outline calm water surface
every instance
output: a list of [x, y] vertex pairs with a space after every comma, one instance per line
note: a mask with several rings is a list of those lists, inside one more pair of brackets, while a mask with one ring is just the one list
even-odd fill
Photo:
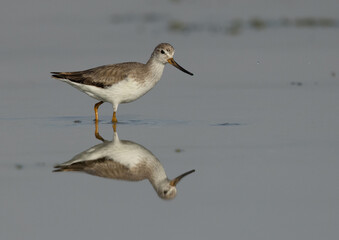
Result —
[[[222, 23], [225, 15], [234, 18], [243, 14], [243, 7], [217, 4], [207, 7], [203, 4], [196, 8], [185, 2], [168, 1], [162, 6], [144, 1], [146, 5], [138, 5], [139, 13], [123, 2], [113, 3], [104, 1], [79, 5], [71, 2], [61, 6], [36, 0], [34, 6], [22, 1], [8, 1], [0, 11], [2, 38], [0, 61], [1, 78], [0, 85], [0, 239], [131, 239], [135, 238], [146, 239], [259, 239], [333, 239], [338, 236], [339, 210], [338, 200], [339, 196], [338, 126], [339, 112], [338, 47], [339, 31], [334, 28], [307, 29], [287, 28], [250, 31], [234, 36], [208, 32], [174, 33], [168, 30], [168, 21], [178, 18], [184, 22], [203, 22]], [[146, 61], [154, 48], [159, 42], [170, 42], [176, 49], [175, 59], [183, 66], [195, 74], [193, 78], [167, 65], [163, 77], [155, 88], [136, 102], [119, 106], [117, 128], [120, 139], [132, 141], [145, 147], [159, 159], [170, 179], [193, 168], [197, 171], [178, 184], [178, 195], [172, 202], [159, 199], [148, 181], [130, 182], [106, 179], [79, 173], [52, 173], [53, 165], [70, 160], [75, 155], [99, 143], [94, 134], [95, 129], [93, 107], [95, 101], [71, 87], [49, 77], [49, 72], [81, 70], [99, 65], [127, 61]], [[296, 17], [311, 15], [338, 16], [332, 13], [338, 6], [330, 1], [321, 10], [311, 1], [309, 8], [293, 8], [292, 13], [287, 5], [254, 6], [246, 9], [246, 16], [269, 13], [279, 16], [289, 13]], [[113, 139], [113, 131], [110, 122], [113, 107], [106, 103], [100, 107], [99, 133], [109, 141]], [[130, 21], [113, 22], [114, 17], [124, 12]], [[161, 15], [149, 15], [149, 9]]]

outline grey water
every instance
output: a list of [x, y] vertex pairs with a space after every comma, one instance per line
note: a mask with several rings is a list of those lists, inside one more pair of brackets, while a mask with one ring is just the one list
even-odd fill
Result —
[[[258, 16], [262, 19], [299, 19], [308, 16], [336, 19], [338, 6], [337, 1], [323, 1], [320, 9], [317, 1], [302, 1], [295, 3], [280, 1], [236, 1], [228, 3], [216, 0], [209, 3], [186, 1], [96, 1], [15, 1], [3, 1], [0, 10], [0, 73], [0, 239], [133, 239], [207, 239], [335, 239], [339, 234], [339, 194], [338, 127], [339, 111], [338, 46], [339, 32], [337, 28], [271, 28], [243, 32], [238, 35], [217, 34], [207, 31], [185, 32], [173, 31], [168, 27], [173, 20], [186, 23], [223, 23], [238, 17], [249, 19]], [[166, 66], [163, 77], [155, 88], [137, 101], [119, 106], [117, 130], [121, 139], [130, 140], [145, 147], [159, 159], [170, 179], [192, 168], [197, 171], [179, 184], [177, 197], [170, 201], [160, 200], [147, 181], [133, 182], [111, 180], [79, 173], [53, 173], [53, 165], [70, 160], [75, 155], [99, 143], [94, 134], [94, 100], [66, 84], [50, 78], [49, 71], [75, 71], [106, 64], [128, 61], [146, 62], [154, 47], [161, 42], [170, 42], [176, 50], [175, 60], [195, 75], [191, 77], [170, 66]], [[99, 132], [106, 139], [111, 140], [114, 134], [110, 122], [113, 107], [106, 102], [99, 109]], [[125, 21], [117, 21], [115, 16], [127, 16]], [[307, 8], [300, 7], [307, 2]]]

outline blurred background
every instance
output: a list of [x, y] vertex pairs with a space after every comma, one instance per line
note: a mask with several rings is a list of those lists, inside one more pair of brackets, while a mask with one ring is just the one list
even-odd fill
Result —
[[[237, 240], [288, 239], [335, 239], [339, 234], [339, 164], [338, 160], [339, 80], [339, 2], [335, 0], [208, 0], [140, 0], [94, 1], [66, 0], [3, 0], [0, 5], [0, 130], [0, 239], [133, 239], [189, 239], [224, 238]], [[119, 106], [118, 118], [122, 123], [118, 125], [119, 137], [142, 145], [160, 159], [170, 179], [193, 168], [197, 171], [178, 185], [178, 196], [172, 201], [164, 201], [158, 198], [148, 182], [127, 182], [104, 179], [84, 174], [68, 173], [51, 173], [55, 164], [67, 161], [77, 154], [99, 143], [94, 137], [93, 106], [96, 101], [66, 84], [50, 78], [50, 71], [78, 71], [101, 65], [130, 61], [146, 62], [157, 44], [168, 41], [176, 49], [175, 60], [195, 75], [191, 77], [170, 66], [166, 66], [163, 77], [156, 87], [136, 102]], [[104, 138], [112, 140], [112, 127], [110, 122], [113, 107], [106, 102], [99, 110], [100, 119], [99, 130]]]

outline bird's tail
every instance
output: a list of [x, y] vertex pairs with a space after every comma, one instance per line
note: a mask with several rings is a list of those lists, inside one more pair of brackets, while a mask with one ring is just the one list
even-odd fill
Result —
[[73, 165], [58, 165], [54, 166], [55, 170], [54, 168], [53, 172], [61, 172], [76, 171], [80, 171], [83, 169], [81, 168], [75, 164]]
[[62, 72], [51, 72], [53, 78], [60, 79], [67, 79], [67, 74]]
[[82, 72], [51, 72], [53, 78], [58, 79], [65, 79], [69, 80], [73, 82], [79, 83], [83, 83], [85, 79], [83, 76]]

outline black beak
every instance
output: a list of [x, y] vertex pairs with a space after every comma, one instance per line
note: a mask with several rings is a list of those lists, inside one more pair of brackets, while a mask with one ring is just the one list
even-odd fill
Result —
[[175, 62], [173, 58], [169, 58], [171, 59], [168, 59], [168, 62], [175, 67], [184, 72], [192, 76], [193, 76], [193, 73], [190, 72], [185, 69]]

